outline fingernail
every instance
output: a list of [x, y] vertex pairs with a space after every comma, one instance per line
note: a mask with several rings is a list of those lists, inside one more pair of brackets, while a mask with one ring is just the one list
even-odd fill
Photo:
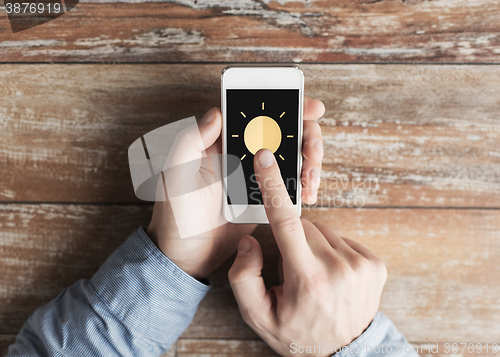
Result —
[[314, 147], [316, 150], [317, 151], [322, 155], [323, 155], [323, 145], [321, 140], [320, 139], [316, 139], [316, 141], [314, 143]]
[[252, 241], [247, 237], [243, 237], [240, 242], [238, 248], [238, 255], [244, 255], [250, 252], [252, 248]]
[[319, 168], [317, 167], [313, 167], [311, 170], [310, 175], [311, 179], [315, 184], [319, 184], [320, 180], [320, 177], [321, 173]]
[[212, 122], [215, 118], [215, 109], [210, 109], [201, 119], [204, 124], [208, 124]]
[[270, 167], [273, 164], [274, 160], [274, 156], [272, 152], [269, 150], [267, 149], [260, 152], [258, 158], [258, 162], [261, 167], [264, 168]]

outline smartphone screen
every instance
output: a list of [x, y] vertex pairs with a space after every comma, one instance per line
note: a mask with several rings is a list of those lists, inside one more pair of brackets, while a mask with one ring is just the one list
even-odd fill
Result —
[[[273, 152], [278, 163], [287, 190], [293, 204], [297, 205], [297, 188], [300, 183], [297, 176], [299, 139], [299, 89], [226, 89], [227, 132], [226, 144], [227, 154], [237, 156], [240, 160], [245, 178], [247, 193], [247, 203], [237, 198], [227, 196], [227, 204], [236, 204], [263, 205], [262, 196], [258, 186], [253, 167], [254, 155], [260, 148], [267, 148]], [[228, 176], [227, 186], [230, 192], [236, 188], [237, 183]], [[228, 173], [236, 169], [229, 166], [231, 161], [228, 160]]]

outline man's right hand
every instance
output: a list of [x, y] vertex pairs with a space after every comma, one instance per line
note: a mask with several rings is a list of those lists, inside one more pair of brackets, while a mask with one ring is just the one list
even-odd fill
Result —
[[274, 155], [268, 149], [262, 149], [255, 155], [254, 166], [269, 221], [283, 260], [283, 283], [266, 290], [261, 274], [263, 259], [261, 248], [256, 239], [245, 235], [240, 241], [236, 258], [229, 272], [229, 280], [245, 322], [280, 355], [301, 355], [301, 347], [330, 346], [310, 355], [331, 355], [336, 349], [347, 345], [364, 332], [376, 315], [387, 273], [384, 263], [368, 249], [350, 239], [342, 238], [325, 225], [300, 219], [287, 193]]

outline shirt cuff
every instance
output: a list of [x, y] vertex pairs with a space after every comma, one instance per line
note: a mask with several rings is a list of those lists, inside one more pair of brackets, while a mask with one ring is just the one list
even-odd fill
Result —
[[404, 336], [397, 329], [391, 320], [385, 315], [382, 312], [378, 311], [375, 317], [367, 329], [361, 335], [333, 356], [338, 357], [352, 357], [397, 356], [401, 357], [410, 356], [418, 356], [414, 349]]
[[91, 279], [90, 283], [98, 296], [118, 318], [122, 320], [126, 326], [154, 340], [161, 341], [178, 338], [189, 325], [196, 311], [199, 303], [210, 289], [209, 285], [204, 284], [188, 274], [180, 268], [161, 252], [146, 234], [141, 226], [112, 254]]

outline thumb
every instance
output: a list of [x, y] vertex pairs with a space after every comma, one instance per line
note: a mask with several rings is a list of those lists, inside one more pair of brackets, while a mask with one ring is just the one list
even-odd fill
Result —
[[214, 107], [207, 111], [198, 124], [198, 129], [199, 129], [202, 141], [201, 150], [206, 149], [213, 145], [221, 134], [222, 126], [222, 117], [220, 109], [216, 107]]
[[[199, 182], [194, 179], [203, 165], [213, 169], [217, 167], [217, 157], [213, 158], [211, 164], [205, 150], [214, 144], [220, 135], [222, 126], [221, 111], [217, 108], [212, 108], [204, 115], [200, 121], [189, 126], [178, 133], [170, 151], [163, 169], [164, 177], [169, 199], [188, 193], [197, 191]], [[219, 179], [220, 173], [216, 172], [213, 174]]]
[[263, 266], [263, 257], [260, 245], [256, 239], [251, 236], [243, 236], [240, 241], [237, 255], [233, 264], [229, 271], [228, 276], [230, 284], [238, 304], [240, 311], [245, 322], [252, 327], [257, 324], [261, 325], [270, 323], [272, 303], [270, 292], [267, 291], [261, 273]]
[[220, 135], [222, 127], [222, 119], [220, 109], [215, 107], [207, 111], [200, 121], [182, 130], [177, 136], [167, 159], [168, 168], [187, 163], [195, 160], [199, 163], [203, 156], [205, 150], [214, 144]]

